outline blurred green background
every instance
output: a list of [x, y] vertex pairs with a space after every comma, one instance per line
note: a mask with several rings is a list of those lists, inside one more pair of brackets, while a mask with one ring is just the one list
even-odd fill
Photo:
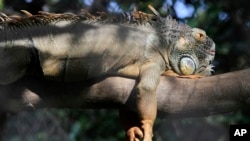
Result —
[[[8, 15], [21, 14], [20, 10], [24, 9], [34, 14], [41, 10], [53, 12], [67, 12], [78, 13], [82, 8], [87, 9], [93, 13], [97, 11], [113, 12], [132, 11], [134, 5], [141, 11], [151, 12], [146, 8], [149, 3], [158, 10], [162, 16], [171, 15], [180, 22], [188, 24], [193, 27], [198, 27], [204, 29], [210, 37], [214, 39], [217, 47], [216, 57], [213, 63], [217, 74], [249, 68], [250, 62], [250, 1], [244, 0], [156, 0], [99, 0], [14, 0], [0, 0], [0, 10]], [[4, 139], [6, 141], [115, 141], [124, 140], [124, 134], [118, 119], [118, 112], [114, 110], [107, 110], [103, 109], [97, 110], [41, 109], [33, 112], [22, 112], [8, 116], [7, 130]], [[248, 108], [245, 109], [236, 112], [206, 117], [175, 119], [167, 117], [162, 119], [157, 119], [154, 131], [154, 141], [229, 141], [229, 124], [250, 124], [250, 114]]]

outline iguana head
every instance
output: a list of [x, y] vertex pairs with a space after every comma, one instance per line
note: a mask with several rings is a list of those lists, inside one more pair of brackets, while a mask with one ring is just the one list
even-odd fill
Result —
[[177, 74], [184, 75], [198, 75], [207, 76], [211, 75], [211, 72], [213, 72], [213, 65], [210, 63], [213, 61], [215, 54], [215, 44], [211, 38], [209, 38], [203, 30], [197, 28], [193, 28], [187, 27], [180, 32], [179, 36], [175, 37], [175, 38], [174, 42], [172, 42], [170, 47], [168, 57], [169, 55], [169, 61], [172, 68]]

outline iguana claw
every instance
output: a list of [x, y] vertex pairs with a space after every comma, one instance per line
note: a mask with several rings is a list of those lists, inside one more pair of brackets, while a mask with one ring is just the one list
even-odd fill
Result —
[[127, 141], [139, 141], [143, 138], [143, 134], [142, 130], [138, 127], [130, 127], [132, 128], [128, 129], [127, 134]]

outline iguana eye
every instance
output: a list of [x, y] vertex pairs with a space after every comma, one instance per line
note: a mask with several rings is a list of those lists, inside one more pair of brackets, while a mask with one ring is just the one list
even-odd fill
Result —
[[189, 57], [182, 57], [180, 61], [179, 66], [180, 70], [183, 75], [190, 75], [194, 74], [194, 73], [196, 70], [196, 66], [194, 62], [194, 60], [193, 60]]

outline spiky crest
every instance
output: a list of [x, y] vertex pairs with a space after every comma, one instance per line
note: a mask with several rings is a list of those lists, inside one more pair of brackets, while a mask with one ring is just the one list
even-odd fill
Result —
[[188, 25], [182, 24], [177, 23], [170, 15], [165, 18], [160, 17], [160, 14], [153, 7], [149, 5], [149, 9], [154, 13], [152, 14], [145, 13], [137, 10], [135, 8], [133, 12], [126, 12], [118, 14], [108, 14], [104, 12], [97, 12], [97, 16], [93, 15], [86, 10], [82, 10], [80, 14], [64, 13], [62, 14], [39, 11], [37, 15], [33, 15], [27, 11], [23, 10], [22, 11], [27, 17], [15, 16], [8, 16], [4, 13], [0, 13], [0, 31], [9, 29], [10, 30], [15, 30], [21, 28], [28, 28], [34, 26], [41, 26], [60, 21], [71, 21], [69, 22], [83, 21], [87, 23], [91, 23], [110, 24], [110, 23], [115, 24], [120, 24], [137, 27], [144, 25], [148, 25], [152, 28], [156, 29], [157, 33], [161, 34], [159, 37], [169, 44], [171, 41], [175, 40], [174, 38], [179, 36], [183, 32], [190, 27]]
[[159, 18], [159, 15], [149, 14], [139, 11], [135, 10], [132, 12], [126, 12], [119, 14], [109, 14], [102, 12], [97, 12], [98, 16], [95, 16], [91, 14], [86, 10], [82, 10], [80, 14], [76, 14], [68, 13], [60, 14], [41, 11], [39, 11], [37, 15], [33, 15], [29, 12], [25, 10], [21, 10], [26, 16], [27, 17], [15, 16], [8, 16], [4, 13], [0, 13], [0, 25], [1, 29], [15, 29], [21, 27], [26, 27], [38, 25], [45, 25], [53, 22], [65, 20], [70, 21], [82, 20], [90, 23], [97, 22], [105, 24], [105, 23], [130, 24], [141, 25], [155, 21]]

